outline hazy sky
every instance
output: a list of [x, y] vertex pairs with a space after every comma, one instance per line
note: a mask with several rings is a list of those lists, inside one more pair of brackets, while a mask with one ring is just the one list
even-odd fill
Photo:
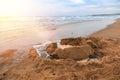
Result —
[[120, 13], [120, 0], [0, 0], [0, 15], [7, 16], [7, 15], [10, 16], [24, 15], [31, 16], [29, 15], [36, 16], [76, 16], [80, 15], [95, 14], [99, 14], [103, 13], [101, 14], [116, 13]]

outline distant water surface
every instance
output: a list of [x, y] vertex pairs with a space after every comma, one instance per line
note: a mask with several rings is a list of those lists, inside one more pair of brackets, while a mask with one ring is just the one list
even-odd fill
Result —
[[88, 35], [93, 33], [99, 30], [103, 29], [108, 25], [114, 22], [116, 18], [120, 18], [120, 16], [118, 15], [115, 15], [111, 16], [62, 16], [56, 17], [58, 16], [50, 17], [38, 17], [40, 16], [34, 17], [12, 17], [6, 18], [0, 17], [0, 52], [7, 49], [16, 48], [23, 48], [21, 49], [27, 48], [31, 48], [32, 45], [42, 42], [42, 41], [53, 40], [69, 37], [87, 36]]

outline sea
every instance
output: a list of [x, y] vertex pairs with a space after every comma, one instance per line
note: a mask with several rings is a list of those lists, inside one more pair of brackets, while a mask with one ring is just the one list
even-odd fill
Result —
[[2, 52], [9, 49], [17, 49], [21, 52], [19, 53], [26, 53], [21, 51], [29, 50], [33, 45], [44, 42], [49, 41], [59, 40], [63, 38], [74, 37], [87, 36], [95, 32], [105, 28], [109, 25], [113, 23], [114, 23], [117, 18], [120, 18], [120, 15], [88, 15], [86, 16], [51, 16], [53, 17], [45, 16], [47, 17], [39, 16], [30, 16], [24, 17], [26, 16], [16, 17], [0, 17], [0, 52]]
[[111, 19], [115, 19], [120, 18], [120, 15], [116, 14], [118, 15], [95, 15], [79, 16], [51, 16], [53, 17], [45, 16], [47, 17], [43, 16], [45, 17], [41, 16], [36, 16], [32, 17], [34, 16], [30, 16], [24, 17], [26, 16], [16, 17], [0, 17], [0, 31], [5, 30], [13, 30], [17, 28], [28, 27], [28, 26], [30, 27], [32, 26], [37, 27], [35, 26], [39, 27], [43, 27], [47, 28], [56, 27], [67, 24], [81, 22], [81, 23], [83, 22], [97, 20], [103, 20], [107, 19], [107, 20]]

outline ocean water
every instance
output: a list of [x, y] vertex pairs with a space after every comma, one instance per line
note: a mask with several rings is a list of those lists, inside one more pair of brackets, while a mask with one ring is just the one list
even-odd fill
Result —
[[4, 18], [0, 18], [0, 30], [10, 30], [18, 28], [27, 27], [34, 27], [32, 26], [37, 27], [43, 27], [47, 28], [60, 26], [65, 24], [81, 22], [81, 23], [84, 22], [94, 20], [98, 20], [109, 19], [113, 19], [120, 18], [120, 15], [116, 15], [104, 16], [100, 16], [102, 15], [96, 16], [97, 15], [93, 16], [62, 16], [46, 17], [39, 17], [41, 16], [33, 17], [14, 17]]
[[[51, 34], [49, 34], [51, 38], [52, 37], [54, 38], [52, 39], [57, 39], [66, 37], [70, 37], [83, 36], [91, 34], [106, 27], [108, 25], [114, 22], [116, 20], [114, 19], [120, 18], [120, 15], [99, 15], [95, 16], [97, 15], [94, 15], [90, 16], [62, 16], [46, 17], [42, 17], [38, 16], [34, 17], [9, 17], [5, 18], [5, 17], [0, 18], [0, 36], [4, 36], [4, 38], [1, 37], [0, 41], [1, 40], [7, 39], [8, 35], [10, 39], [11, 35], [8, 34], [13, 34], [15, 35], [11, 37], [18, 37], [19, 34], [23, 34], [21, 33], [24, 32], [28, 30], [31, 31], [29, 30], [34, 30], [39, 36], [43, 38], [43, 34], [47, 34], [48, 33], [43, 33], [46, 31], [50, 31]], [[40, 33], [41, 31], [45, 31], [44, 32]], [[14, 32], [16, 31], [17, 33]]]
[[[91, 34], [95, 32], [105, 28], [106, 26], [115, 22], [115, 19], [120, 18], [120, 15], [102, 16], [98, 16], [94, 15], [96, 16], [65, 16], [43, 17], [38, 17], [40, 16], [34, 17], [8, 17], [6, 18], [0, 17], [0, 52], [4, 51], [8, 49], [16, 49], [14, 48], [20, 49], [20, 51], [23, 51], [24, 49], [28, 50], [34, 45], [42, 42], [49, 41], [59, 40], [60, 39], [70, 37], [75, 37], [86, 36]], [[24, 52], [20, 52], [22, 53]]]

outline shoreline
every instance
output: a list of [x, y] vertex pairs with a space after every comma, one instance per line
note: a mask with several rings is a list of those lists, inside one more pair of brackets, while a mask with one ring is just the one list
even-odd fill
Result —
[[79, 36], [84, 37], [85, 37], [89, 35], [102, 29], [106, 28], [106, 26], [113, 23], [114, 21], [115, 23], [115, 19], [108, 19], [110, 20], [104, 19], [106, 20], [101, 19], [99, 20], [92, 20], [84, 22], [76, 23], [70, 24], [72, 23], [65, 25], [67, 24], [60, 26], [60, 27], [58, 31], [58, 33], [56, 33], [57, 38], [56, 36], [55, 39], [58, 39], [56, 40], [60, 39], [72, 37], [81, 37]]
[[119, 36], [120, 32], [119, 29], [120, 31], [120, 18], [116, 19], [116, 21], [112, 24], [108, 25], [105, 29], [100, 30], [90, 35], [89, 36], [89, 37], [93, 37], [106, 38], [112, 39], [116, 38], [120, 38], [120, 34]]
[[[1, 54], [5, 52], [10, 50], [11, 53], [11, 50], [13, 50], [16, 49], [16, 52], [15, 53], [19, 53], [19, 54], [16, 54], [17, 59], [20, 56], [20, 53], [22, 57], [25, 55], [26, 56], [26, 52], [28, 56], [29, 51], [31, 47], [35, 45], [35, 44], [39, 44], [43, 42], [46, 42], [46, 41], [43, 41], [42, 40], [38, 42], [38, 40], [40, 40], [40, 38], [38, 38], [38, 36], [35, 35], [33, 35], [33, 31], [32, 32], [29, 32], [31, 36], [32, 35], [34, 37], [33, 41], [28, 41], [27, 44], [29, 44], [29, 46], [26, 46], [24, 45], [24, 47], [26, 47], [26, 49], [25, 48], [22, 48], [22, 45], [21, 45], [22, 44], [21, 41], [26, 44], [26, 42], [23, 42], [24, 40], [23, 39], [25, 39], [23, 38], [23, 39], [21, 38], [22, 40], [20, 41], [18, 39], [16, 39], [15, 44], [12, 44], [17, 46], [16, 48], [13, 48], [13, 46], [11, 46], [11, 48], [9, 48], [9, 46], [7, 48], [7, 49], [0, 52]], [[50, 39], [48, 38], [48, 40], [53, 41], [54, 42], [55, 41], [55, 42], [59, 40], [64, 39], [64, 38], [74, 38], [74, 37], [100, 37], [100, 36], [103, 36], [103, 33], [102, 32], [104, 32], [104, 34], [106, 34], [106, 30], [107, 30], [107, 33], [109, 32], [109, 29], [114, 28], [114, 27], [111, 27], [114, 26], [116, 23], [120, 23], [118, 21], [120, 21], [120, 19], [116, 19], [116, 21], [114, 21], [114, 23], [109, 24], [108, 26], [105, 27], [105, 28], [97, 31], [98, 31], [87, 36], [84, 35], [84, 36], [81, 36], [78, 34], [77, 36], [73, 34], [72, 36], [71, 35], [69, 36], [69, 35], [64, 35], [65, 33], [63, 33], [61, 31], [64, 30], [64, 28], [62, 28], [62, 30], [59, 31], [59, 28], [61, 28], [60, 26], [57, 31], [59, 31], [58, 33], [59, 33], [57, 37], [59, 37], [53, 40], [53, 39]], [[75, 23], [73, 25], [72, 24], [68, 24], [68, 26], [66, 26], [66, 27], [65, 26], [62, 26], [62, 27], [65, 27], [66, 29], [69, 29], [68, 27], [70, 27], [70, 29], [72, 28], [72, 29], [74, 28], [73, 25], [78, 25], [78, 24], [82, 23], [80, 22], [80, 23], [77, 23], [76, 24]], [[18, 40], [20, 42], [19, 46], [16, 44], [16, 41]], [[57, 35], [56, 33], [56, 30], [54, 30], [52, 31], [53, 32], [53, 34], [55, 33]], [[32, 39], [30, 38], [30, 36], [28, 36], [28, 39], [26, 38], [26, 40]], [[71, 30], [66, 31], [68, 32], [68, 34], [70, 34], [71, 32], [69, 33], [69, 31], [71, 31]], [[45, 33], [48, 33], [49, 31], [46, 31]], [[27, 34], [25, 34], [27, 38], [28, 31]], [[7, 45], [11, 45], [7, 42]], [[32, 44], [29, 44], [29, 42], [32, 42]], [[106, 38], [106, 36], [101, 38]], [[62, 36], [59, 35], [59, 34], [61, 34]], [[72, 26], [69, 26], [69, 25], [72, 25]], [[33, 30], [34, 30], [34, 27]], [[47, 39], [46, 37], [45, 38]], [[79, 28], [79, 26], [78, 27]], [[63, 32], [65, 32], [63, 31]], [[42, 36], [44, 38], [43, 36]], [[4, 42], [4, 43], [6, 43]], [[34, 43], [36, 43], [34, 44]], [[4, 47], [5, 48], [5, 46]], [[89, 22], [89, 21], [88, 21]], [[113, 22], [113, 21], [112, 21]], [[109, 23], [110, 23], [110, 22]], [[88, 26], [89, 26], [89, 25]], [[74, 31], [74, 30], [73, 30]], [[51, 31], [50, 31], [51, 32]], [[119, 32], [119, 31], [118, 31]], [[44, 33], [44, 32], [43, 32]], [[59, 32], [60, 32], [60, 33]], [[32, 34], [31, 33], [32, 33]], [[62, 33], [62, 34], [61, 33]], [[55, 35], [54, 35], [55, 36]], [[79, 35], [79, 36], [78, 35]], [[36, 38], [35, 38], [36, 37]], [[36, 39], [36, 40], [35, 40]], [[23, 41], [22, 41], [23, 40]], [[2, 48], [2, 47], [1, 47]], [[21, 59], [21, 58], [20, 59]]]
[[[29, 79], [34, 80], [40, 80], [38, 79], [45, 80], [70, 80], [74, 79], [78, 80], [80, 79], [89, 80], [93, 79], [108, 80], [116, 80], [120, 78], [119, 74], [120, 68], [119, 69], [120, 56], [119, 58], [120, 52], [120, 40], [114, 40], [113, 37], [116, 38], [119, 38], [118, 32], [116, 32], [120, 30], [119, 26], [120, 24], [120, 19], [118, 19], [115, 23], [108, 25], [107, 28], [104, 29], [100, 31], [93, 33], [92, 35], [85, 38], [80, 37], [76, 38], [72, 38], [62, 39], [61, 40], [60, 44], [65, 45], [71, 45], [71, 47], [66, 47], [68, 48], [61, 49], [58, 47], [57, 47], [56, 43], [52, 43], [47, 46], [46, 50], [48, 54], [53, 56], [53, 59], [49, 59], [43, 58], [38, 57], [34, 48], [31, 48], [29, 52], [28, 58], [25, 59], [20, 62], [14, 66], [13, 67], [9, 66], [8, 67], [1, 70], [0, 75], [0, 79], [7, 80], [9, 79], [14, 80], [20, 79], [21, 80], [25, 80]], [[110, 33], [115, 31], [112, 36], [112, 39], [105, 39], [107, 38], [111, 38], [111, 37], [106, 37], [106, 35], [110, 36]], [[7, 60], [13, 60], [13, 56], [11, 55], [11, 59], [5, 60], [6, 63], [7, 61], [10, 63], [12, 62]], [[87, 61], [84, 61], [82, 62], [80, 61], [87, 58], [89, 58]], [[8, 51], [7, 50], [6, 55], [1, 55], [2, 56], [7, 57], [5, 56], [10, 52]], [[15, 51], [16, 50], [10, 50], [11, 54]], [[4, 63], [4, 61], [3, 61], [1, 65], [5, 64]], [[97, 57], [97, 60], [94, 60], [94, 57], [96, 59]], [[93, 59], [93, 60], [89, 60], [90, 58]], [[101, 37], [102, 35], [102, 39]], [[66, 54], [67, 52], [67, 56]]]
[[[111, 38], [109, 39], [113, 38], [111, 39], [115, 38], [119, 38], [120, 37], [119, 34], [120, 33], [119, 30], [120, 29], [119, 26], [118, 22], [119, 23], [120, 23], [120, 19], [118, 19], [120, 18], [116, 19], [114, 23], [110, 24], [107, 26], [106, 27], [106, 28], [99, 30], [98, 31], [91, 34], [87, 36], [76, 36], [76, 35], [73, 37], [70, 36], [70, 37], [67, 35], [69, 37], [63, 37], [63, 38], [60, 36], [59, 35], [59, 39], [51, 40], [49, 40], [54, 42], [55, 40], [55, 42], [62, 39], [67, 38], [71, 38], [82, 37], [90, 37], [103, 38]], [[18, 53], [20, 54], [16, 54], [17, 59], [20, 55], [21, 54], [23, 55], [21, 55], [23, 58], [24, 54], [28, 53], [26, 54], [28, 55], [30, 48], [36, 44], [40, 44], [40, 42], [37, 42], [40, 38], [36, 38], [32, 41], [36, 42], [35, 44], [32, 43], [31, 45], [27, 46], [24, 45], [24, 47], [28, 47], [25, 49], [21, 48], [8, 48], [8, 49], [1, 52], [1, 54], [7, 51], [10, 51], [11, 53], [11, 50], [15, 50], [16, 49], [16, 52], [14, 53]], [[67, 28], [66, 27], [70, 27], [68, 26], [65, 27], [66, 29], [69, 29]], [[119, 28], [119, 29], [118, 30], [115, 28]], [[113, 35], [111, 35], [112, 32]], [[44, 42], [45, 42], [47, 41], [43, 41]], [[54, 31], [56, 31], [55, 29]], [[42, 41], [41, 39], [41, 43]], [[20, 46], [22, 46], [21, 44]], [[112, 37], [109, 37], [110, 36]], [[36, 39], [38, 40], [35, 40]]]
[[[105, 20], [101, 19], [103, 20], [99, 19], [101, 20], [92, 21], [88, 21], [77, 23], [73, 23], [75, 22], [65, 25], [67, 24], [59, 26], [58, 25], [57, 29], [52, 28], [54, 27], [51, 28], [55, 30], [47, 29], [49, 30], [42, 28], [41, 28], [37, 26], [38, 27], [33, 27], [33, 25], [34, 24], [30, 23], [30, 27], [29, 30], [27, 26], [25, 26], [19, 29], [12, 30], [2, 31], [0, 34], [1, 37], [0, 42], [0, 52], [4, 52], [5, 50], [12, 49], [17, 48], [15, 49], [21, 50], [25, 50], [24, 46], [25, 47], [28, 47], [25, 49], [31, 49], [29, 48], [33, 46], [32, 45], [40, 43], [46, 41], [51, 40], [49, 41], [59, 40], [63, 38], [72, 37], [86, 36], [87, 35], [100, 29], [102, 28], [96, 26], [102, 26], [103, 29], [107, 24], [109, 24], [113, 22], [113, 19], [108, 20], [110, 21]], [[25, 22], [22, 24], [22, 23], [17, 22], [19, 25], [29, 25]], [[14, 23], [12, 23], [6, 22], [11, 25]], [[93, 26], [93, 29], [90, 29], [88, 28], [92, 28]], [[5, 25], [7, 24], [5, 23], [4, 23]], [[15, 23], [14, 27], [16, 25]], [[86, 27], [83, 27], [84, 26]]]

